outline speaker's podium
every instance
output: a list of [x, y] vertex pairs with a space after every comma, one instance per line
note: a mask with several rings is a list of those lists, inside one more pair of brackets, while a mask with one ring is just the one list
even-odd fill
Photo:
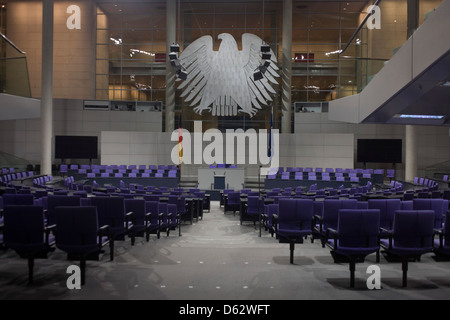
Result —
[[239, 190], [243, 188], [245, 177], [245, 169], [235, 168], [213, 168], [198, 168], [198, 188], [202, 190], [219, 190], [230, 189]]
[[214, 174], [214, 189], [217, 190], [224, 190], [225, 188], [225, 175], [218, 175]]

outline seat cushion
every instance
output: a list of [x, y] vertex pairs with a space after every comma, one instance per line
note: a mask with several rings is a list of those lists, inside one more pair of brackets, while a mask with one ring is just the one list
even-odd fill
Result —
[[429, 252], [433, 252], [433, 248], [432, 246], [420, 248], [415, 248], [399, 247], [395, 245], [395, 241], [393, 241], [392, 248], [389, 248], [389, 240], [387, 239], [381, 239], [380, 242], [383, 248], [385, 248], [389, 253], [400, 256], [419, 256]]
[[[340, 255], [341, 255], [349, 257], [356, 256], [365, 256], [376, 252], [381, 248], [377, 247], [359, 247], [361, 248], [355, 247], [340, 247], [339, 245], [339, 241], [337, 241], [337, 245], [338, 249], [335, 249], [334, 252]], [[328, 243], [331, 247], [334, 247], [334, 240], [329, 240]]]

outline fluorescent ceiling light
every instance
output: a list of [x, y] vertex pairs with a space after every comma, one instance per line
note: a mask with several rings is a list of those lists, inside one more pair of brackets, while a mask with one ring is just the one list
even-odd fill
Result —
[[450, 81], [449, 81], [442, 83], [441, 86], [444, 87], [450, 87]]
[[441, 115], [412, 115], [402, 114], [397, 116], [399, 117], [397, 118], [408, 119], [425, 119], [436, 120], [440, 120], [445, 118], [445, 116]]

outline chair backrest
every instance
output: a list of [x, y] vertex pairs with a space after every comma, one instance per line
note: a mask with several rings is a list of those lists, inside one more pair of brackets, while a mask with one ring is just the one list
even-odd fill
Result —
[[394, 221], [393, 236], [394, 243], [396, 247], [411, 248], [427, 248], [432, 246], [432, 240], [434, 232], [434, 212], [431, 210], [418, 210], [408, 211], [400, 210], [395, 213]]
[[87, 191], [77, 191], [73, 193], [73, 195], [81, 198], [87, 198], [88, 194]]
[[250, 214], [259, 214], [260, 211], [262, 213], [264, 209], [264, 200], [263, 198], [259, 199], [259, 197], [250, 196], [249, 198], [248, 196], [247, 209], [247, 213]]
[[277, 204], [269, 204], [264, 207], [264, 213], [268, 216], [270, 224], [272, 221], [272, 217], [274, 214], [278, 215], [279, 211], [279, 205]]
[[137, 225], [141, 225], [139, 226], [145, 225], [146, 204], [144, 199], [125, 199], [124, 202], [125, 206], [125, 210], [128, 214], [128, 212], [133, 212], [135, 217], [134, 224]]
[[183, 213], [187, 210], [185, 209], [186, 205], [186, 196], [170, 195], [168, 203], [171, 204], [177, 205], [177, 207], [178, 213], [182, 214]]
[[33, 205], [34, 203], [34, 196], [30, 194], [3, 194], [3, 204], [5, 207], [9, 205]]
[[57, 233], [56, 242], [56, 246], [62, 250], [71, 253], [89, 253], [98, 250], [99, 246], [97, 240], [98, 227], [97, 211], [96, 207], [90, 206], [84, 207], [56, 207], [56, 229]]
[[159, 204], [158, 202], [150, 201], [146, 201], [145, 204], [145, 210], [146, 214], [149, 213], [151, 213], [150, 218], [151, 224], [156, 225], [158, 224], [158, 216], [160, 212], [159, 211]]
[[448, 209], [449, 201], [442, 199], [413, 199], [413, 210], [431, 210], [434, 212], [435, 220], [434, 228], [441, 229], [443, 224], [444, 216]]
[[344, 209], [357, 209], [358, 201], [355, 199], [335, 200], [337, 199], [325, 199], [324, 202], [323, 218], [324, 230], [328, 228], [332, 228], [336, 230], [337, 228], [339, 210]]
[[394, 216], [396, 211], [401, 210], [401, 203], [400, 199], [368, 199], [368, 209], [378, 209], [380, 213], [380, 227], [388, 230], [392, 228], [393, 224]]
[[95, 197], [91, 199], [91, 205], [97, 207], [99, 225], [110, 225], [111, 230], [124, 228], [125, 218], [125, 212], [124, 197]]
[[4, 207], [4, 226], [3, 233], [5, 245], [10, 248], [19, 252], [29, 252], [34, 253], [35, 251], [43, 249], [45, 243], [44, 234], [44, 219], [43, 208], [40, 206], [32, 206], [13, 205]]
[[279, 199], [279, 220], [278, 224], [280, 229], [284, 230], [305, 231], [311, 231], [312, 227], [312, 218], [314, 213], [313, 204], [313, 200], [307, 199]]
[[343, 209], [339, 210], [337, 231], [338, 233], [339, 247], [353, 248], [355, 249], [362, 248], [374, 248], [379, 246], [378, 239], [380, 224], [380, 212], [378, 209], [356, 210]]
[[240, 203], [240, 193], [238, 192], [233, 192], [228, 194], [228, 204], [236, 204]]
[[47, 223], [48, 225], [52, 225], [56, 224], [56, 207], [63, 206], [67, 207], [68, 206], [80, 207], [80, 197], [67, 196], [61, 195], [62, 196], [56, 195], [51, 195], [49, 196], [48, 197], [48, 208], [47, 219], [48, 219]]

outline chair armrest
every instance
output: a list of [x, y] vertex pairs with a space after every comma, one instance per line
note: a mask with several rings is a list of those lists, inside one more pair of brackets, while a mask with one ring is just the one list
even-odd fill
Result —
[[390, 230], [388, 230], [384, 228], [380, 228], [380, 231], [384, 232], [388, 235], [389, 239], [389, 249], [392, 249], [393, 241], [393, 232]]
[[44, 230], [45, 234], [45, 240], [47, 245], [53, 245], [49, 243], [49, 241], [50, 233], [54, 232], [56, 229], [56, 225], [49, 225], [51, 226], [46, 226]]
[[135, 217], [134, 212], [128, 212], [128, 214], [127, 212], [125, 216], [126, 222], [126, 229], [129, 230], [129, 222], [132, 222], [130, 223], [135, 224]]
[[135, 217], [134, 212], [129, 212], [127, 213], [126, 213], [125, 217], [128, 219], [133, 219]]
[[110, 233], [110, 229], [109, 225], [105, 225], [101, 227], [100, 227], [97, 233], [98, 237], [98, 243], [101, 248], [102, 246], [102, 237], [104, 237], [106, 236], [108, 240], [106, 241], [108, 242], [104, 244], [110, 243], [109, 242], [111, 238]]
[[434, 237], [435, 235], [439, 235], [439, 249], [442, 249], [444, 244], [444, 234], [443, 230], [435, 229], [434, 228], [433, 243], [434, 246]]
[[328, 242], [331, 234], [333, 236], [334, 244], [333, 248], [334, 250], [338, 249], [338, 233], [335, 229], [331, 228], [327, 228], [326, 233], [326, 240], [324, 241]]
[[52, 232], [56, 229], [56, 225], [48, 225], [50, 226], [46, 226], [44, 230], [46, 231], [44, 232]]
[[327, 230], [327, 234], [330, 235], [330, 234], [334, 236], [337, 235], [338, 235], [338, 233], [335, 229], [331, 228], [328, 228]]
[[322, 235], [323, 229], [323, 217], [318, 215], [314, 215], [313, 218], [313, 227], [314, 229], [317, 223], [320, 225], [319, 230], [319, 231]]
[[109, 225], [105, 225], [101, 227], [100, 227], [98, 231], [98, 235], [102, 237], [105, 236], [110, 237], [110, 229]]

